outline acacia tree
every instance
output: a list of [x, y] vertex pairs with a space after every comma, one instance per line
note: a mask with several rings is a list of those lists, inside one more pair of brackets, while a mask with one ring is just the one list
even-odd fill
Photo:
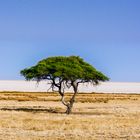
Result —
[[[49, 80], [51, 83], [51, 87], [50, 87], [53, 91], [57, 91], [60, 94], [62, 103], [66, 106], [66, 113], [69, 114], [70, 114], [75, 100], [75, 97], [78, 91], [78, 85], [81, 83], [86, 83], [86, 82], [94, 84], [92, 85], [96, 85], [100, 82], [98, 81], [105, 81], [109, 80], [109, 78], [105, 76], [105, 75], [98, 71], [92, 66], [86, 62], [81, 58], [78, 56], [71, 56], [67, 57], [61, 56], [58, 56], [54, 57], [50, 57], [42, 60], [37, 63], [37, 65], [25, 69], [21, 71], [21, 75], [23, 75], [26, 79], [27, 80], [35, 80], [38, 82], [40, 82], [42, 80]], [[74, 92], [71, 97], [69, 101], [70, 102], [66, 102], [64, 97], [66, 88], [70, 88], [72, 87]]]

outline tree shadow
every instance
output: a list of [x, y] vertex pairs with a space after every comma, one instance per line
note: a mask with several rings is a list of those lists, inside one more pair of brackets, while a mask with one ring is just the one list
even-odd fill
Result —
[[44, 112], [45, 113], [58, 113], [60, 112], [56, 110], [51, 108], [48, 109], [44, 108], [46, 109], [36, 108], [26, 108], [20, 107], [22, 108], [1, 108], [0, 110], [5, 111], [16, 111], [20, 112], [18, 111], [29, 112], [36, 113], [40, 113]]
[[[10, 108], [4, 107], [6, 108], [0, 108], [1, 111], [16, 111], [21, 112], [19, 111], [24, 112], [39, 113], [47, 113], [62, 114], [66, 114], [66, 112], [60, 109], [46, 108], [33, 108], [35, 107], [31, 108], [23, 107], [14, 108]], [[70, 114], [68, 115], [89, 115], [93, 116], [108, 115], [112, 115], [112, 113], [100, 112], [83, 112], [85, 111], [81, 112], [75, 111], [74, 113], [74, 111]]]
[[89, 115], [94, 116], [107, 115], [112, 115], [112, 113], [98, 112], [73, 112], [70, 114], [75, 115]]

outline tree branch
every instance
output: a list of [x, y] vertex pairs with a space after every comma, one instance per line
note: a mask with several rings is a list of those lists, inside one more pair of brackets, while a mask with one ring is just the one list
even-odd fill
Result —
[[61, 96], [61, 100], [63, 104], [64, 105], [68, 107], [69, 105], [70, 104], [65, 102], [65, 97], [63, 96]]

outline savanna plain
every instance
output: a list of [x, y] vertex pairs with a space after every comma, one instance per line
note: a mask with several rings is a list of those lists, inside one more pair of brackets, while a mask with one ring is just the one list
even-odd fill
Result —
[[[73, 108], [72, 114], [68, 115], [65, 114], [65, 108], [60, 101], [60, 96], [56, 93], [41, 93], [19, 92], [1, 92], [0, 95], [0, 140], [56, 140], [119, 140], [140, 140], [140, 94], [117, 94], [87, 93], [79, 93], [76, 98], [76, 101]], [[66, 97], [67, 101], [72, 94], [67, 92]]]

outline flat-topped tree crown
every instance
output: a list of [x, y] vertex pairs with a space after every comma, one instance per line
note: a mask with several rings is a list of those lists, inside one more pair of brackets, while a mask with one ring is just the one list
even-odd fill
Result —
[[81, 82], [93, 82], [104, 81], [108, 80], [108, 78], [100, 72], [95, 69], [94, 67], [87, 63], [81, 58], [77, 56], [63, 57], [65, 56], [59, 56], [55, 57], [50, 57], [42, 60], [38, 62], [39, 63], [35, 66], [22, 70], [21, 73], [27, 80], [39, 80], [46, 79], [51, 80], [49, 79], [59, 78], [65, 80], [70, 80], [74, 81], [77, 80], [81, 80]]
[[[100, 80], [101, 81], [106, 81], [110, 79], [102, 73], [98, 71], [91, 65], [86, 62], [81, 58], [78, 56], [71, 56], [67, 57], [63, 56], [58, 56], [54, 57], [50, 57], [42, 60], [37, 63], [38, 64], [32, 67], [28, 68], [27, 68], [21, 71], [21, 73], [26, 79], [27, 80], [33, 80], [40, 81], [45, 79], [51, 81], [51, 86], [52, 90], [56, 89], [57, 87], [58, 91], [62, 97], [62, 100], [63, 104], [67, 106], [67, 113], [71, 113], [70, 112], [73, 105], [74, 99], [77, 92], [78, 87], [79, 83], [81, 83], [90, 82], [94, 84], [98, 84]], [[64, 92], [66, 87], [68, 88], [73, 87], [74, 91], [74, 94], [69, 103], [66, 103], [64, 100]]]

